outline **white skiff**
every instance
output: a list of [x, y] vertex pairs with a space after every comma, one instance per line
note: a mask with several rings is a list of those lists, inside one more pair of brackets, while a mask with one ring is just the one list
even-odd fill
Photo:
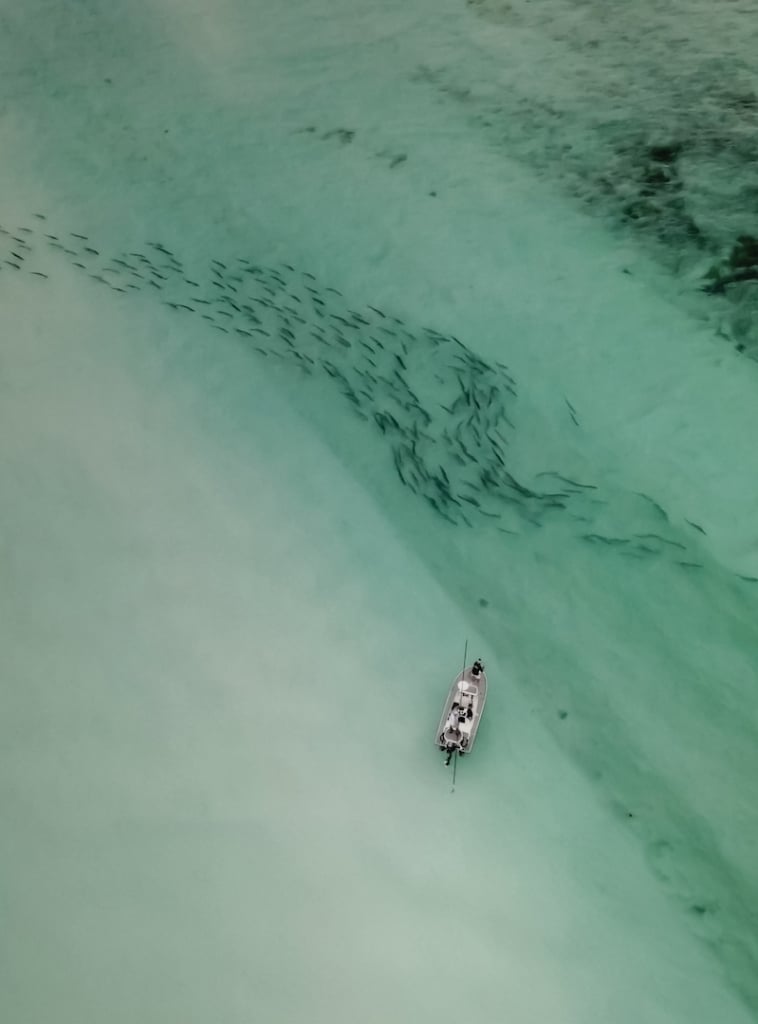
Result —
[[455, 752], [462, 756], [472, 751], [485, 703], [487, 690], [487, 678], [481, 660], [477, 659], [471, 667], [465, 668], [455, 679], [449, 692], [438, 727], [436, 737], [436, 745], [447, 754], [446, 765]]

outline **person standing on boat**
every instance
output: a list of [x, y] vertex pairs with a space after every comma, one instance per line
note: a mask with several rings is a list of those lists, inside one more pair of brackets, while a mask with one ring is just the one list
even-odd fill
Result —
[[445, 764], [449, 765], [451, 758], [456, 750], [460, 751], [462, 742], [459, 728], [456, 722], [455, 726], [450, 726], [445, 730], [444, 737], [446, 744], [446, 752], [447, 756]]
[[471, 670], [471, 674], [476, 680], [482, 674], [484, 670], [484, 665], [479, 657], [474, 663]]

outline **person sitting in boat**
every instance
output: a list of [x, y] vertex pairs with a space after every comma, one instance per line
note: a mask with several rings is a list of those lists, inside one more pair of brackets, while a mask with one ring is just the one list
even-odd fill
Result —
[[471, 675], [475, 678], [477, 678], [483, 673], [484, 667], [481, 659], [477, 659], [474, 663], [471, 670]]
[[464, 721], [473, 718], [473, 699], [471, 693], [462, 693], [458, 705], [458, 715], [459, 721]]
[[445, 727], [444, 735], [447, 742], [457, 742], [460, 736], [459, 719], [459, 714], [457, 709], [452, 709]]

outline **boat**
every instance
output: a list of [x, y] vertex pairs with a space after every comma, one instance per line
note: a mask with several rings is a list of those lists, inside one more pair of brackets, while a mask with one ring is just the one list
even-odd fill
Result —
[[487, 691], [487, 679], [481, 659], [477, 659], [472, 666], [463, 669], [452, 683], [437, 730], [436, 746], [447, 753], [446, 766], [455, 753], [461, 756], [472, 751], [484, 708]]

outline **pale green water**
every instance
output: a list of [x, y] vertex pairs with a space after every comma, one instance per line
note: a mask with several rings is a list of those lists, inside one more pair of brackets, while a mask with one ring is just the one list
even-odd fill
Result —
[[[415, 68], [465, 52], [469, 14], [457, 8], [337, 9], [162, 6], [61, 14], [43, 4], [7, 15], [2, 226], [3, 364], [3, 857], [4, 927], [0, 1007], [8, 1021], [459, 1021], [462, 1007], [479, 1021], [747, 1021], [756, 1003], [756, 733], [754, 592], [755, 558], [755, 372], [626, 274], [631, 255], [499, 157], [418, 82]], [[424, 327], [454, 335], [484, 363], [470, 383], [482, 388], [493, 359], [505, 361], [516, 384], [503, 424], [509, 472], [534, 491], [565, 491], [556, 509], [508, 490], [508, 502], [471, 475], [490, 451], [473, 398], [464, 418], [439, 409], [458, 371]], [[487, 658], [492, 691], [475, 755], [462, 765], [455, 795], [430, 743], [464, 635]], [[284, 275], [289, 340], [269, 308], [255, 305], [264, 349], [256, 350], [242, 298], [269, 299], [249, 277], [229, 289], [239, 256]], [[387, 358], [426, 411], [412, 486], [401, 487], [393, 461], [417, 415], [398, 402]], [[441, 464], [470, 523], [450, 524], [423, 501]], [[320, 311], [337, 323], [362, 310], [346, 344], [319, 345]], [[377, 430], [375, 412], [400, 416], [400, 433]], [[456, 461], [459, 440], [481, 446], [473, 463]], [[292, 349], [311, 354], [318, 372], [303, 372]], [[549, 471], [592, 486], [567, 490]], [[149, 246], [166, 244], [183, 268]]]

